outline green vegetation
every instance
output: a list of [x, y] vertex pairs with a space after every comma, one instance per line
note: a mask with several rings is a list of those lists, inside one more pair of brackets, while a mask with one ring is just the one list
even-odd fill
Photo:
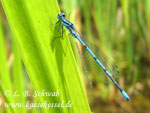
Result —
[[[0, 11], [0, 112], [15, 113], [60, 113], [88, 113], [92, 112], [97, 113], [101, 112], [105, 113], [114, 113], [118, 112], [122, 113], [129, 112], [138, 112], [147, 113], [150, 107], [149, 94], [148, 89], [150, 89], [150, 40], [150, 0], [72, 0], [46, 0], [30, 0], [30, 2], [26, 0], [1, 0]], [[121, 74], [117, 80], [121, 87], [128, 93], [131, 98], [131, 102], [126, 102], [119, 92], [117, 90], [113, 84], [107, 84], [102, 76], [104, 75], [95, 65], [92, 58], [82, 56], [87, 63], [88, 72], [93, 84], [93, 89], [90, 89], [86, 76], [83, 76], [84, 71], [76, 46], [73, 39], [64, 28], [64, 38], [55, 38], [61, 35], [61, 30], [57, 30], [58, 25], [54, 25], [55, 20], [60, 10], [65, 12], [67, 16], [79, 31], [83, 33], [86, 37], [92, 43], [114, 62], [118, 65]], [[59, 107], [46, 109], [45, 107], [28, 109], [27, 107], [4, 107], [5, 103], [19, 102], [25, 104], [29, 101], [35, 103], [60, 103], [63, 101], [66, 103], [70, 101], [72, 103], [72, 107]], [[5, 93], [8, 89], [11, 93], [29, 91], [30, 95], [37, 91], [55, 92], [59, 91], [59, 97], [48, 97], [44, 96], [38, 97], [26, 97], [22, 96], [16, 97], [13, 96], [7, 97]], [[81, 54], [85, 50], [80, 45]], [[86, 85], [84, 90], [83, 83]], [[89, 107], [89, 105], [91, 108], [91, 112]]]
[[[62, 102], [66, 103], [70, 102], [72, 107], [66, 108], [68, 107], [49, 108], [49, 109], [42, 107], [43, 112], [46, 113], [52, 112], [55, 113], [59, 112], [63, 113], [70, 112], [74, 113], [79, 112], [85, 112], [90, 113], [89, 105], [88, 104], [77, 68], [73, 55], [71, 51], [68, 39], [66, 36], [61, 40], [57, 40], [52, 42], [55, 37], [54, 34], [58, 34], [54, 28], [50, 24], [50, 17], [56, 18], [56, 16], [59, 10], [58, 6], [56, 1], [43, 0], [33, 1], [27, 2], [26, 0], [20, 1], [19, 0], [13, 1], [7, 1], [3, 0], [2, 3], [11, 31], [13, 35], [12, 44], [13, 42], [13, 50], [14, 62], [13, 69], [14, 85], [8, 85], [13, 87], [21, 93], [24, 89], [24, 83], [22, 75], [22, 68], [20, 60], [20, 56], [21, 56], [26, 68], [27, 72], [35, 91], [40, 91], [44, 90], [47, 92], [54, 92], [58, 91], [60, 95], [57, 97], [50, 97], [42, 96], [38, 98], [41, 103], [62, 103]], [[15, 97], [15, 102], [21, 102], [25, 103], [24, 97], [20, 98]], [[22, 108], [19, 112], [25, 112]], [[9, 80], [10, 76], [5, 78]], [[7, 84], [12, 82], [8, 81]], [[19, 110], [14, 110], [17, 112]], [[7, 64], [6, 62], [3, 63]], [[18, 108], [13, 108], [16, 109]]]

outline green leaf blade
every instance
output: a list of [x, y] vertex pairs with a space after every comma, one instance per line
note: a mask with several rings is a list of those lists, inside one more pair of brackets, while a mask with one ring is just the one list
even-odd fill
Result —
[[51, 108], [49, 109], [43, 108], [44, 113], [54, 112], [55, 113], [59, 112], [64, 113], [68, 112], [73, 113], [79, 112], [90, 113], [89, 107], [79, 75], [72, 51], [68, 40], [66, 36], [64, 36], [64, 39], [56, 39], [53, 43], [54, 35], [57, 30], [51, 29], [50, 22], [50, 17], [56, 18], [58, 10], [59, 12], [58, 6], [56, 1], [42, 0], [36, 0], [38, 1], [31, 0], [29, 3], [25, 0], [20, 1], [18, 0], [12, 1], [10, 0], [6, 1], [2, 0], [3, 7], [4, 9], [12, 31], [20, 52], [28, 73], [31, 80], [34, 86], [35, 90], [41, 91], [44, 90], [51, 92], [57, 91], [59, 88], [60, 92], [60, 96], [58, 98], [54, 97], [39, 97], [40, 101], [43, 102], [47, 101], [48, 102], [54, 102], [56, 103], [64, 101], [71, 101], [73, 107], [69, 108]]

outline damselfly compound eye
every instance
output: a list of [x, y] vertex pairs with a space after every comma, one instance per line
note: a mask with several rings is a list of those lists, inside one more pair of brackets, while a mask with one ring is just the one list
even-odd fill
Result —
[[63, 13], [61, 13], [61, 16], [65, 17], [65, 14]]

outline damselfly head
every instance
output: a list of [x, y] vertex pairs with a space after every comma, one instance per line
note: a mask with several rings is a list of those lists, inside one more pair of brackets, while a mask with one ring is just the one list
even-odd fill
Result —
[[61, 13], [56, 16], [58, 17], [56, 18], [61, 19], [65, 17], [65, 14], [63, 13]]

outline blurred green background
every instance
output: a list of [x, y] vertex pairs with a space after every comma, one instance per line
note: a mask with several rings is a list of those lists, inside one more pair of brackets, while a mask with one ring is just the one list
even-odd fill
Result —
[[[118, 66], [120, 71], [120, 75], [117, 80], [121, 86], [131, 97], [131, 101], [127, 103], [122, 97], [119, 91], [115, 89], [113, 84], [109, 84], [105, 83], [105, 80], [101, 80], [101, 74], [99, 75], [95, 70], [95, 66], [93, 69], [93, 62], [89, 62], [92, 60], [86, 59], [91, 65], [86, 67], [91, 68], [89, 74], [93, 84], [94, 89], [93, 87], [92, 91], [89, 87], [88, 82], [86, 82], [87, 90], [87, 94], [91, 107], [91, 111], [98, 113], [102, 112], [103, 113], [125, 113], [129, 112], [136, 113], [146, 113], [150, 112], [150, 20], [150, 0], [80, 0], [75, 0], [71, 1], [67, 0], [63, 0], [59, 2], [62, 10], [63, 11], [69, 14], [70, 11], [74, 15], [72, 18], [78, 31], [82, 32], [90, 42], [94, 43], [103, 53], [112, 59]], [[87, 81], [86, 77], [83, 78]]]
[[[70, 16], [70, 18], [78, 30], [87, 36], [85, 37], [91, 42], [98, 48], [107, 56], [114, 62], [118, 65], [120, 71], [120, 75], [117, 79], [120, 85], [129, 95], [131, 99], [131, 102], [126, 102], [120, 93], [113, 84], [106, 84], [105, 80], [101, 79], [101, 74], [95, 72], [95, 68], [92, 66], [88, 66], [87, 69], [91, 68], [89, 71], [89, 75], [91, 80], [93, 84], [93, 89], [90, 89], [85, 73], [82, 77], [84, 82], [88, 100], [91, 108], [91, 111], [95, 113], [150, 113], [150, 0], [58, 0], [59, 5], [61, 10]], [[12, 74], [12, 69], [13, 61], [12, 54], [11, 33], [2, 7], [0, 4], [0, 15], [4, 32], [6, 52], [7, 54], [7, 60], [10, 72]], [[32, 86], [25, 71], [25, 68], [23, 68], [23, 72], [27, 89], [32, 89]], [[82, 72], [84, 73], [80, 60], [77, 60]], [[93, 62], [88, 61], [89, 64], [94, 65]], [[0, 104], [4, 101], [0, 100]], [[1, 110], [3, 111], [3, 106]]]

